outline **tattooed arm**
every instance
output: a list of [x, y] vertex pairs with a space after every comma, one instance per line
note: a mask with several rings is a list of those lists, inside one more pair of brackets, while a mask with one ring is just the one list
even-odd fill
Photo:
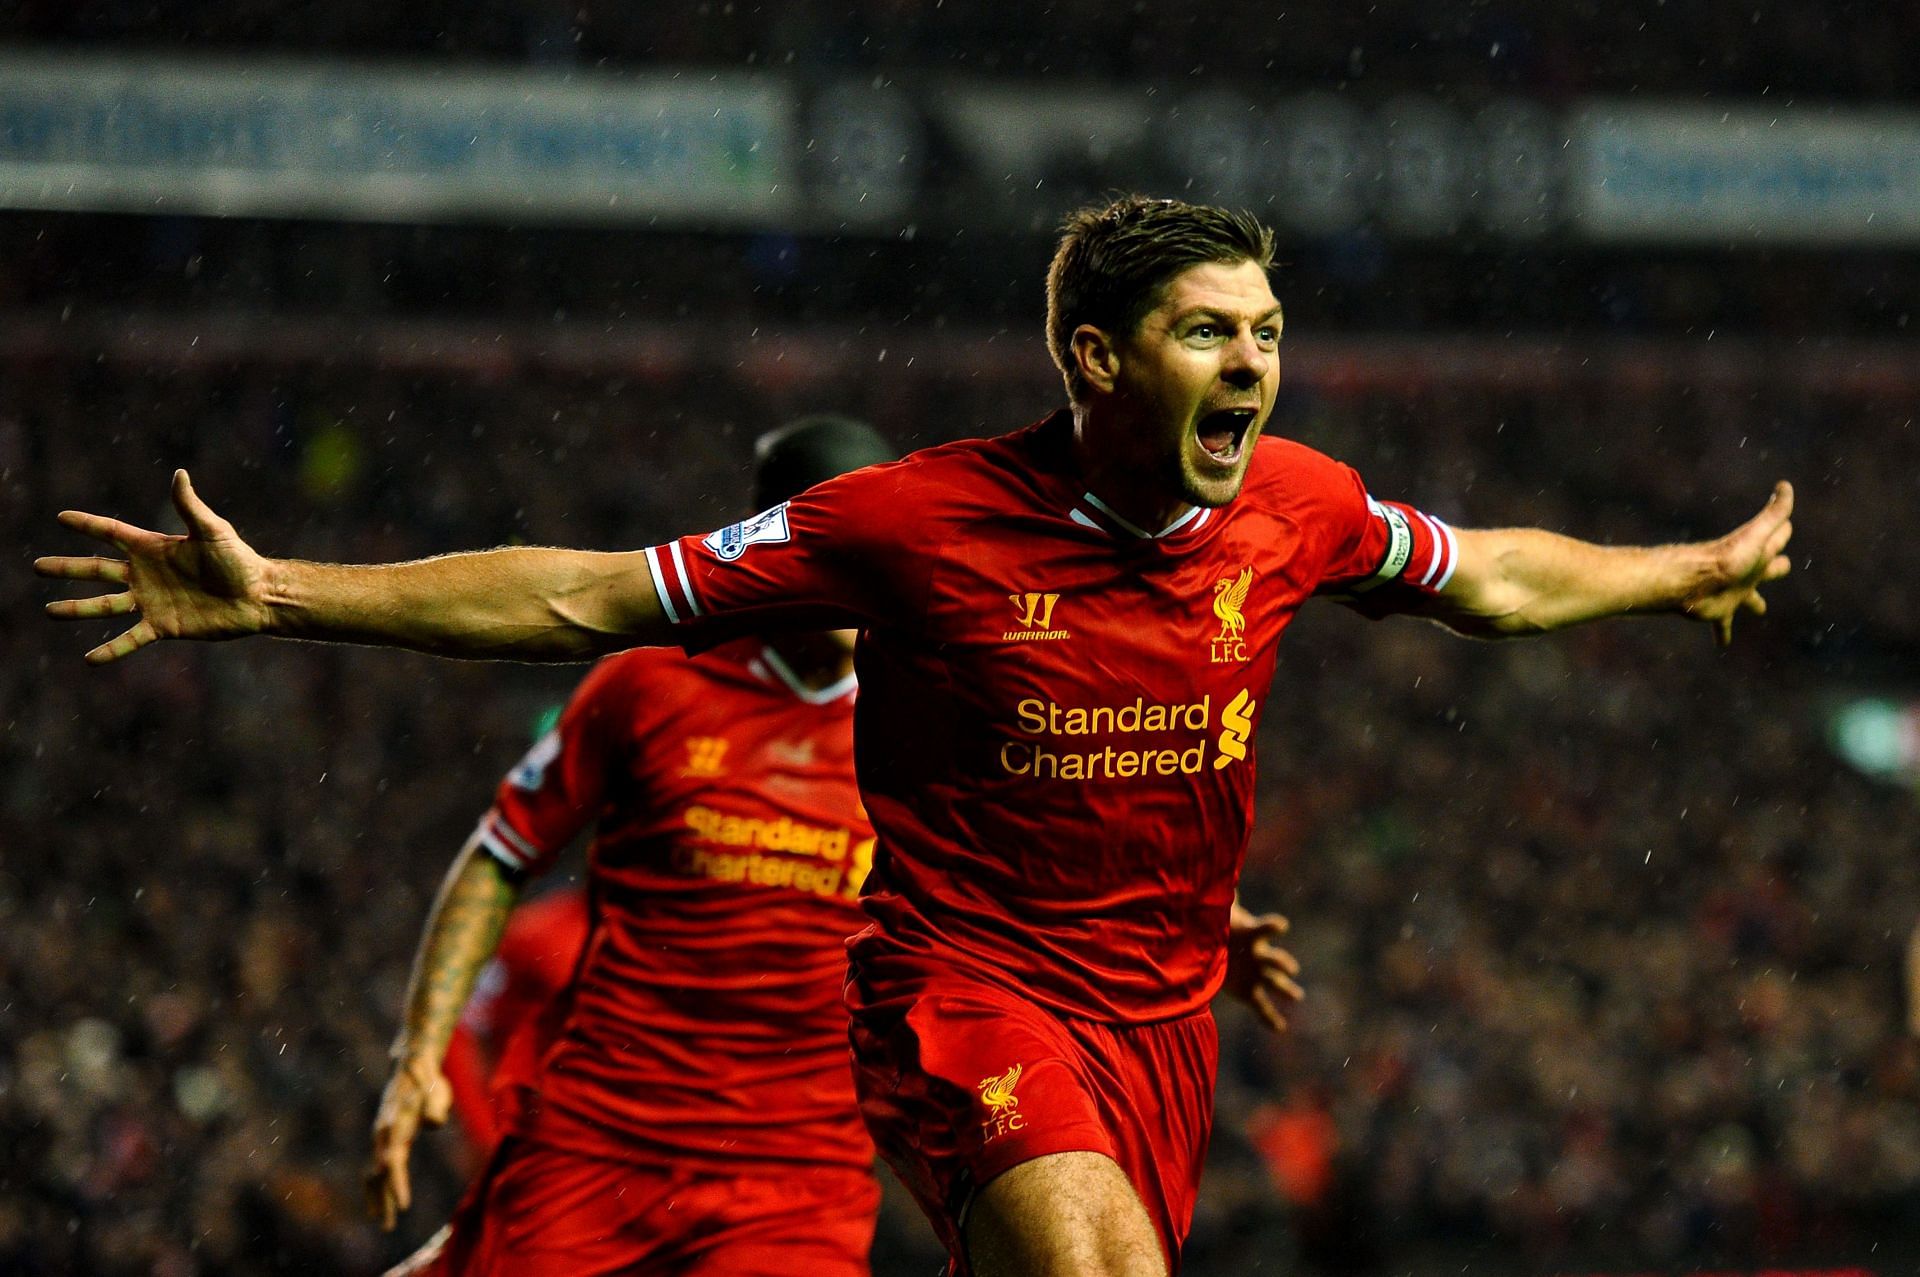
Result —
[[409, 1152], [423, 1122], [434, 1127], [446, 1121], [453, 1095], [441, 1068], [446, 1049], [479, 973], [493, 955], [520, 890], [518, 877], [483, 849], [476, 837], [465, 845], [447, 876], [431, 913], [412, 972], [403, 1026], [390, 1051], [394, 1064], [373, 1128], [373, 1157], [366, 1176], [370, 1207], [385, 1229], [392, 1230], [399, 1214], [410, 1206]]

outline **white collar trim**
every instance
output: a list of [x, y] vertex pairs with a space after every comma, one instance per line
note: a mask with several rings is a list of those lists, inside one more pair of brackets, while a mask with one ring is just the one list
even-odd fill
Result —
[[[1171, 535], [1191, 524], [1196, 528], [1204, 524], [1211, 512], [1206, 508], [1195, 506], [1157, 533], [1150, 533], [1119, 514], [1090, 491], [1083, 494], [1082, 500], [1099, 511], [1125, 531], [1140, 539], [1160, 539]], [[1075, 521], [1090, 527], [1099, 526], [1076, 508], [1069, 514]]]
[[772, 646], [763, 646], [760, 655], [766, 667], [799, 698], [811, 704], [822, 705], [830, 703], [853, 692], [857, 687], [857, 675], [851, 672], [841, 679], [823, 688], [814, 688], [807, 685]]

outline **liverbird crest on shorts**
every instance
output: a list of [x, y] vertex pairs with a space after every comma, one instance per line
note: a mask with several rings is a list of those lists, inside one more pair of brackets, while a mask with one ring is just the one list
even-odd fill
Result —
[[1024, 1069], [1020, 1063], [1015, 1063], [1005, 1073], [985, 1078], [976, 1084], [983, 1103], [993, 1116], [1005, 1115], [1018, 1107], [1020, 1101], [1014, 1092]]

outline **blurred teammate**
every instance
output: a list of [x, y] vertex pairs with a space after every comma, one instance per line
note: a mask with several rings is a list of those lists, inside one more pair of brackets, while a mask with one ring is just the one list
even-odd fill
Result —
[[[369, 1195], [387, 1227], [410, 1202], [408, 1156], [420, 1124], [445, 1120], [444, 1052], [477, 975], [490, 960], [524, 878], [544, 871], [585, 826], [595, 826], [587, 873], [591, 912], [584, 953], [543, 1008], [523, 1007], [541, 1018], [512, 1037], [499, 1084], [503, 1143], [443, 1234], [401, 1271], [511, 1275], [629, 1273], [864, 1275], [880, 1196], [847, 1065], [844, 940], [862, 924], [856, 901], [874, 839], [854, 785], [852, 636], [826, 633], [732, 642], [696, 659], [656, 649], [613, 655], [590, 671], [560, 717], [507, 778], [453, 867], [426, 928], [375, 1132]], [[842, 418], [806, 418], [761, 440], [756, 494], [764, 505], [892, 453], [869, 427]], [[564, 903], [530, 905], [557, 928], [521, 936], [548, 971], [569, 940]]]
[[484, 1162], [511, 1121], [512, 1105], [540, 1054], [537, 1031], [518, 1041], [522, 1027], [534, 1024], [540, 1013], [572, 979], [588, 934], [588, 908], [584, 888], [569, 885], [516, 905], [504, 926], [495, 954], [479, 972], [471, 994], [447, 1044], [443, 1068], [450, 1091], [451, 1109], [477, 1165]]
[[142, 613], [134, 627], [88, 654], [95, 663], [119, 658], [158, 638], [275, 634], [390, 644], [444, 654], [562, 660], [638, 642], [707, 646], [780, 626], [861, 626], [860, 786], [880, 839], [848, 985], [861, 1105], [877, 1143], [928, 1213], [962, 1272], [1161, 1275], [1179, 1262], [1207, 1140], [1217, 1043], [1207, 1003], [1227, 967], [1233, 890], [1253, 812], [1253, 741], [1285, 627], [1311, 597], [1339, 595], [1370, 615], [1425, 615], [1468, 635], [1529, 635], [1607, 616], [1666, 611], [1708, 622], [1724, 643], [1740, 610], [1764, 611], [1758, 586], [1786, 574], [1792, 491], [1783, 483], [1753, 520], [1713, 542], [1651, 548], [1603, 547], [1536, 530], [1468, 531], [1370, 496], [1354, 471], [1300, 445], [1260, 436], [1278, 390], [1281, 311], [1270, 286], [1271, 233], [1247, 216], [1178, 202], [1126, 198], [1071, 218], [1049, 273], [1048, 339], [1071, 405], [1023, 431], [929, 450], [834, 481], [735, 526], [626, 555], [523, 548], [369, 568], [263, 559], [176, 474], [174, 496], [190, 534], [176, 539], [72, 511], [65, 524], [119, 546], [128, 559], [43, 559], [46, 575], [128, 584], [127, 592], [50, 605], [63, 618]]

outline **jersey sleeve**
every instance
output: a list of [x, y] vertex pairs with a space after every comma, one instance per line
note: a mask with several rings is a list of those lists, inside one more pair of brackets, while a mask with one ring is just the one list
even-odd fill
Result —
[[615, 656], [599, 663], [576, 689], [555, 727], [538, 739], [497, 788], [493, 804], [481, 820], [476, 836], [484, 850], [510, 869], [527, 874], [543, 874], [577, 834], [598, 815], [603, 802], [609, 766], [619, 745], [628, 696], [621, 657]]
[[1404, 503], [1377, 499], [1367, 492], [1359, 474], [1341, 465], [1322, 576], [1319, 592], [1371, 616], [1384, 616], [1408, 607], [1410, 591], [1415, 597], [1437, 595], [1447, 587], [1458, 561], [1458, 540], [1453, 530], [1441, 520]]
[[919, 491], [912, 461], [874, 466], [837, 477], [753, 517], [705, 535], [692, 535], [649, 548], [644, 554], [662, 609], [679, 631], [681, 647], [697, 652], [741, 636], [788, 630], [883, 627], [908, 623], [920, 614], [926, 592], [930, 492]]

